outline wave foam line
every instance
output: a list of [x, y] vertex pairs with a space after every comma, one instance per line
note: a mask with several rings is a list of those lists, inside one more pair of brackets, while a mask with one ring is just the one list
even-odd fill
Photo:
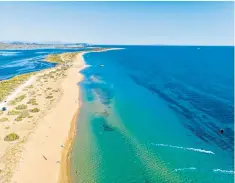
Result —
[[20, 52], [10, 52], [0, 51], [0, 56], [13, 56], [19, 53]]
[[235, 172], [232, 170], [225, 170], [217, 169], [213, 169], [213, 172], [218, 172], [228, 174], [235, 174]]
[[186, 147], [176, 146], [164, 144], [157, 144], [151, 143], [152, 145], [164, 147], [169, 147], [173, 148], [186, 150], [198, 152], [210, 154], [216, 154], [214, 152], [206, 150], [201, 149], [191, 148]]
[[174, 169], [175, 172], [179, 171], [190, 170], [196, 170], [196, 168], [194, 167], [190, 167], [188, 168], [182, 168]]

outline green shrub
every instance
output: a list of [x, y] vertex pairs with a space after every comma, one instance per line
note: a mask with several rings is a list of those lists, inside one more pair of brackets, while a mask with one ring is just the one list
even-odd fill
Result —
[[22, 112], [15, 110], [10, 110], [12, 111], [8, 111], [8, 115], [18, 115]]
[[38, 105], [38, 104], [35, 98], [31, 99], [27, 102], [27, 104]]
[[4, 139], [6, 141], [13, 141], [19, 139], [19, 136], [15, 133], [11, 133], [7, 135]]
[[23, 118], [20, 116], [19, 116], [14, 120], [17, 121], [22, 121]]
[[50, 95], [45, 98], [48, 99], [54, 98], [52, 97], [54, 96]]
[[18, 110], [20, 110], [27, 109], [27, 105], [23, 104], [19, 105], [15, 108]]
[[33, 108], [35, 109], [31, 109], [30, 112], [35, 113], [39, 112], [41, 110], [37, 108]]

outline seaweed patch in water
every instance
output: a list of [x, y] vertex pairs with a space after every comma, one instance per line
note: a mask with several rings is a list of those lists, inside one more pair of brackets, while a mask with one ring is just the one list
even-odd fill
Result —
[[108, 125], [104, 123], [103, 126], [104, 131], [114, 131], [114, 129]]

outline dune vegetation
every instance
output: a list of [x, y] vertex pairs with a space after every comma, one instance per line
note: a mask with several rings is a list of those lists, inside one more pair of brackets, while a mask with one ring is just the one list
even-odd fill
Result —
[[[14, 91], [18, 86], [22, 84], [31, 77], [34, 73], [27, 73], [29, 74], [24, 74], [17, 76], [14, 77], [8, 80], [0, 81], [0, 102], [4, 100], [9, 94], [10, 96], [10, 93]], [[16, 99], [19, 100], [23, 100], [21, 97], [20, 99]], [[13, 104], [17, 102], [18, 101], [14, 101]]]
[[38, 108], [34, 108], [30, 110], [30, 112], [35, 113], [39, 112], [41, 110]]
[[64, 61], [62, 60], [60, 54], [50, 54], [52, 55], [48, 55], [46, 61], [51, 62], [53, 62], [60, 63]]
[[52, 54], [47, 56], [46, 61], [50, 62], [59, 63], [64, 63], [70, 61], [72, 61], [70, 60], [80, 52], [67, 52], [69, 53], [56, 54]]
[[6, 141], [13, 141], [19, 139], [19, 136], [15, 133], [11, 133], [7, 135], [4, 139]]
[[8, 121], [8, 118], [4, 117], [2, 118], [0, 118], [0, 122], [4, 122]]
[[19, 95], [21, 96], [17, 97], [8, 104], [13, 105], [14, 105], [22, 101], [22, 99], [23, 101], [26, 96], [27, 95]]
[[16, 110], [22, 110], [27, 109], [27, 105], [23, 104], [19, 105], [16, 107]]

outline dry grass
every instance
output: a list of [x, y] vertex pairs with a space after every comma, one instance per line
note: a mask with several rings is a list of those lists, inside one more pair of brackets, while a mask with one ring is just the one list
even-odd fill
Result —
[[70, 61], [80, 52], [67, 52], [69, 53], [58, 54], [54, 54], [48, 55], [49, 56], [45, 59], [49, 62], [62, 63]]
[[39, 112], [41, 110], [37, 108], [33, 108], [35, 109], [31, 109], [30, 112], [35, 113]]
[[51, 95], [44, 97], [47, 99], [52, 99], [54, 97]]
[[24, 118], [28, 117], [29, 115], [29, 114], [28, 110], [23, 110], [25, 111], [22, 111], [20, 115], [19, 116], [19, 117]]
[[4, 122], [8, 121], [8, 118], [4, 117], [2, 118], [0, 118], [0, 122]]
[[9, 104], [12, 105], [18, 104], [16, 103], [23, 101], [21, 100], [25, 100], [23, 99], [27, 96], [26, 95], [22, 95], [18, 97], [11, 101], [10, 102]]
[[33, 85], [31, 85], [26, 88], [33, 88]]
[[28, 104], [34, 105], [38, 105], [37, 100], [36, 102], [36, 98], [32, 98], [34, 99], [30, 99], [27, 103]]
[[14, 120], [17, 121], [22, 121], [24, 119], [20, 116], [19, 116]]
[[2, 81], [0, 83], [0, 101], [2, 101], [12, 92], [20, 85], [24, 83], [25, 81], [29, 79], [32, 74], [33, 76], [33, 73], [27, 73], [29, 74], [25, 74], [17, 76], [16, 76], [8, 80]]
[[22, 110], [27, 109], [27, 105], [23, 104], [19, 105], [14, 109], [18, 110]]
[[21, 113], [21, 111], [13, 110], [9, 111], [8, 110], [8, 115], [20, 115]]
[[49, 54], [46, 60], [49, 62], [51, 62], [60, 63], [64, 61], [62, 60], [60, 54], [51, 54], [50, 56]]

